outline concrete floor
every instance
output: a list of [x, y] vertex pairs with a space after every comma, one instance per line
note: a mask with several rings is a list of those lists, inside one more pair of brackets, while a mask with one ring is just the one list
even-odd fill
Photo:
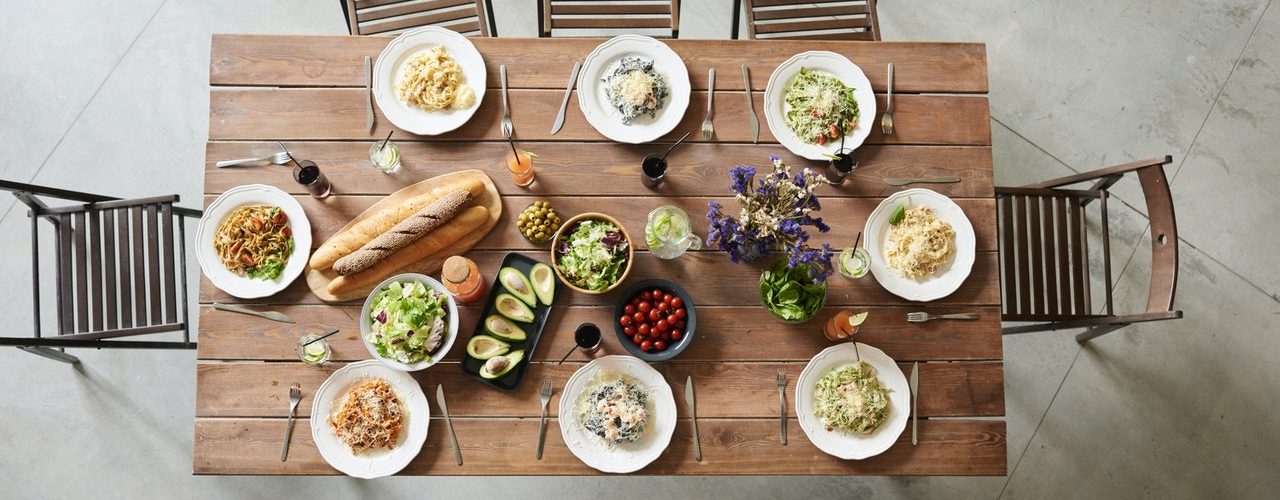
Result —
[[[10, 348], [0, 352], [0, 498], [309, 497], [536, 497], [617, 495], [629, 497], [1002, 498], [1274, 498], [1280, 487], [1274, 464], [1280, 463], [1280, 364], [1280, 269], [1272, 264], [1280, 242], [1280, 177], [1273, 162], [1280, 150], [1280, 9], [1263, 0], [1130, 2], [880, 1], [884, 39], [982, 41], [988, 44], [996, 176], [1003, 185], [1027, 182], [1161, 154], [1175, 157], [1168, 171], [1176, 201], [1182, 257], [1178, 302], [1186, 320], [1126, 328], [1080, 348], [1067, 333], [1014, 336], [1005, 340], [1010, 475], [992, 478], [737, 478], [391, 479], [192, 477], [191, 470], [194, 364], [191, 352], [76, 352], [85, 361], [79, 370]], [[199, 200], [207, 124], [209, 35], [218, 32], [346, 34], [337, 1], [170, 0], [2, 2], [0, 11], [13, 13], [0, 39], [0, 178], [124, 196], [179, 192], [190, 204]], [[1117, 305], [1135, 311], [1144, 306], [1149, 264], [1147, 221], [1136, 181], [1117, 185], [1112, 233]], [[7, 286], [0, 290], [0, 312], [15, 334], [27, 334], [31, 324], [27, 220], [9, 197], [0, 197], [0, 248], [13, 258], [0, 260]], [[692, 38], [725, 38], [729, 32], [729, 0], [685, 0], [681, 35]], [[495, 0], [500, 34], [532, 37], [536, 29], [533, 0]]]

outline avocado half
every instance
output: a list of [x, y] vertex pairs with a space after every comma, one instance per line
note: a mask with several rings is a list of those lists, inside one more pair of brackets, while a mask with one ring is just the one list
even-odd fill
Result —
[[550, 306], [554, 300], [555, 290], [555, 277], [552, 268], [546, 264], [542, 263], [537, 263], [532, 268], [530, 272], [530, 278], [532, 282], [533, 288], [540, 302], [544, 305]]
[[[503, 376], [510, 372], [523, 360], [525, 351], [521, 350], [517, 350], [505, 355], [497, 356], [491, 358], [480, 368], [479, 372], [482, 378], [489, 379], [495, 379]], [[490, 370], [491, 365], [502, 365], [496, 370]]]
[[528, 305], [509, 293], [502, 293], [495, 298], [494, 305], [494, 309], [503, 316], [514, 321], [528, 323], [532, 323], [534, 319], [534, 314]]
[[495, 356], [499, 356], [508, 352], [511, 346], [506, 342], [487, 335], [474, 335], [468, 342], [466, 347], [468, 355], [479, 360], [487, 360]]
[[[506, 318], [495, 314], [489, 316], [485, 319], [484, 326], [487, 333], [499, 339], [509, 342], [521, 342], [525, 341], [527, 337], [525, 331], [517, 325]], [[480, 359], [488, 359], [486, 358], [477, 358]]]
[[537, 304], [534, 289], [529, 280], [525, 275], [518, 270], [512, 267], [502, 267], [499, 272], [499, 280], [505, 289], [518, 298], [530, 307], [536, 307]]

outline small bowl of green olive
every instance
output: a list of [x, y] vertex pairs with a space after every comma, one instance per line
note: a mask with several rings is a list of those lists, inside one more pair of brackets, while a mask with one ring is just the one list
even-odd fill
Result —
[[519, 231], [525, 238], [534, 243], [545, 243], [551, 239], [560, 226], [561, 220], [554, 208], [547, 201], [536, 201], [528, 206], [519, 214], [516, 224]]

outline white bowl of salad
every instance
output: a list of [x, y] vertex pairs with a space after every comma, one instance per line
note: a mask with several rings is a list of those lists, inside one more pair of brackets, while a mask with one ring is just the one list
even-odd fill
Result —
[[364, 345], [372, 356], [392, 368], [404, 371], [418, 371], [433, 365], [445, 356], [455, 341], [458, 329], [458, 316], [456, 303], [441, 283], [430, 277], [419, 274], [401, 274], [390, 278], [379, 284], [365, 301], [360, 314], [361, 335]]
[[634, 249], [628, 232], [615, 218], [601, 213], [583, 213], [567, 220], [552, 238], [552, 266], [561, 282], [575, 291], [587, 294], [603, 294], [617, 287], [630, 272], [634, 256]]

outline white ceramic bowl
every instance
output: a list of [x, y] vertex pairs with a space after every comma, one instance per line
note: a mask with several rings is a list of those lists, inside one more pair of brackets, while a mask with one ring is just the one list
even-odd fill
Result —
[[[681, 122], [689, 104], [691, 87], [686, 66], [678, 55], [664, 43], [651, 37], [631, 34], [625, 34], [614, 37], [600, 44], [585, 58], [578, 81], [578, 100], [581, 111], [593, 127], [605, 137], [618, 142], [637, 144], [651, 142], [670, 132]], [[653, 118], [646, 116], [635, 117], [629, 124], [623, 122], [610, 105], [601, 80], [617, 61], [626, 56], [639, 56], [652, 59], [656, 70], [666, 76], [669, 90], [667, 100]]]
[[[377, 285], [366, 299], [361, 310], [360, 319], [361, 338], [364, 345], [373, 358], [392, 368], [403, 371], [416, 371], [424, 369], [437, 363], [447, 354], [456, 340], [459, 325], [457, 305], [452, 296], [439, 281], [425, 275], [413, 273], [408, 273], [390, 277]], [[443, 344], [440, 349], [427, 360], [420, 361], [416, 363], [404, 363], [383, 357], [378, 354], [374, 346], [368, 339], [371, 329], [372, 320], [369, 315], [374, 297], [385, 287], [396, 281], [414, 281], [422, 283], [445, 296], [447, 301], [446, 309], [446, 336]]]
[[[313, 441], [324, 460], [337, 470], [352, 477], [368, 479], [392, 475], [406, 467], [419, 453], [427, 437], [430, 418], [430, 408], [419, 383], [407, 373], [392, 370], [372, 359], [347, 365], [333, 373], [314, 393], [310, 422]], [[381, 378], [387, 381], [401, 399], [407, 414], [407, 422], [395, 447], [390, 450], [371, 450], [356, 456], [332, 431], [327, 418], [339, 409], [347, 392], [357, 384], [371, 378]]]
[[[312, 241], [310, 224], [302, 207], [296, 199], [278, 188], [260, 184], [254, 184], [234, 187], [216, 198], [205, 210], [197, 228], [195, 253], [201, 270], [214, 286], [233, 296], [246, 299], [260, 298], [272, 295], [288, 287], [303, 271], [308, 260]], [[294, 240], [294, 252], [289, 258], [280, 277], [274, 280], [261, 280], [237, 275], [223, 266], [213, 246], [214, 236], [218, 228], [231, 212], [245, 205], [267, 205], [278, 206], [288, 217]]]
[[[373, 95], [380, 110], [391, 123], [408, 132], [420, 135], [439, 135], [456, 129], [467, 122], [480, 107], [486, 93], [487, 73], [483, 58], [470, 40], [454, 31], [434, 26], [429, 26], [404, 32], [389, 43], [376, 60], [373, 70]], [[400, 102], [396, 94], [396, 85], [399, 80], [401, 69], [408, 60], [420, 52], [428, 50], [441, 44], [461, 68], [464, 84], [470, 86], [475, 92], [476, 102], [466, 109], [428, 111]]]
[[827, 51], [808, 51], [796, 55], [779, 65], [771, 75], [765, 91], [765, 114], [768, 127], [780, 143], [796, 155], [812, 160], [824, 162], [828, 160], [827, 154], [834, 154], [840, 149], [842, 140], [838, 139], [819, 145], [797, 136], [785, 123], [785, 114], [789, 107], [784, 101], [785, 89], [802, 68], [821, 71], [832, 75], [854, 89], [854, 96], [859, 108], [859, 118], [853, 130], [842, 142], [846, 149], [857, 149], [869, 135], [874, 124], [877, 111], [875, 96], [868, 79], [858, 66], [842, 55]]

